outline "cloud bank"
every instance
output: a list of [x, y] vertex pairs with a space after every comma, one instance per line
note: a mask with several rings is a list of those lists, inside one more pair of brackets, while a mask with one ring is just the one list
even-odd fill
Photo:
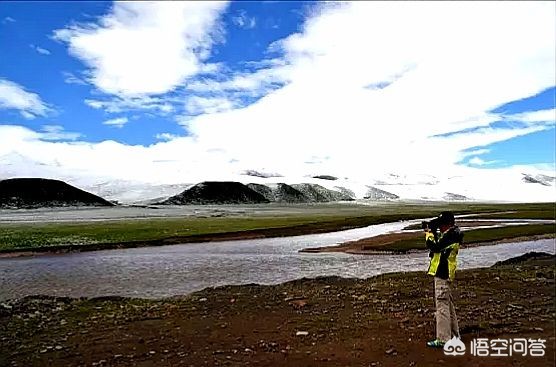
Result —
[[26, 91], [24, 87], [18, 84], [8, 80], [0, 78], [0, 109], [11, 109], [18, 110], [23, 117], [27, 119], [33, 119], [39, 116], [46, 116], [51, 109], [41, 99], [36, 93]]

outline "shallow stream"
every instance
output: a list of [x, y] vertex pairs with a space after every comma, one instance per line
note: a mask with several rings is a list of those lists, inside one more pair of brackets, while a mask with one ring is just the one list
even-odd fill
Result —
[[[427, 251], [400, 255], [353, 255], [341, 253], [298, 253], [302, 248], [326, 246], [386, 233], [396, 232], [419, 221], [404, 221], [330, 233], [289, 237], [250, 240], [214, 242], [139, 248], [108, 250], [56, 255], [0, 259], [0, 300], [40, 294], [79, 297], [89, 297], [113, 295], [148, 298], [156, 298], [184, 294], [212, 286], [253, 283], [273, 284], [300, 278], [332, 275], [363, 278], [387, 272], [425, 270], [428, 264]], [[517, 256], [530, 251], [555, 252], [555, 239], [513, 243], [467, 248], [462, 249], [458, 258], [460, 268], [487, 267], [498, 261]]]

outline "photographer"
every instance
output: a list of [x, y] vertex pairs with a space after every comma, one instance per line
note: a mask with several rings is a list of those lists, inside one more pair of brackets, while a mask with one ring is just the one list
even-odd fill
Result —
[[428, 271], [428, 274], [434, 276], [435, 301], [436, 305], [436, 339], [428, 342], [426, 346], [440, 348], [454, 336], [459, 337], [459, 331], [457, 318], [451, 292], [450, 285], [454, 278], [457, 263], [456, 259], [458, 252], [463, 240], [463, 234], [455, 224], [454, 213], [446, 211], [441, 213], [438, 217], [429, 222], [423, 222], [423, 228], [425, 232], [426, 246], [430, 251], [429, 255], [431, 259]]

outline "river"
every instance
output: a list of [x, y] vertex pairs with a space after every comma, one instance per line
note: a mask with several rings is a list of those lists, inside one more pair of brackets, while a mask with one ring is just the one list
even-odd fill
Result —
[[[326, 246], [386, 233], [396, 232], [419, 221], [404, 221], [330, 233], [289, 237], [234, 241], [228, 241], [100, 251], [30, 257], [0, 259], [0, 300], [40, 294], [60, 296], [87, 297], [114, 295], [131, 297], [154, 298], [185, 294], [208, 287], [229, 284], [274, 284], [300, 278], [332, 275], [363, 278], [387, 272], [425, 270], [428, 264], [427, 251], [402, 255], [377, 255], [367, 256], [338, 253], [298, 253], [302, 248]], [[458, 259], [460, 269], [489, 266], [498, 261], [510, 258], [531, 251], [555, 252], [555, 239], [510, 243], [461, 249]]]

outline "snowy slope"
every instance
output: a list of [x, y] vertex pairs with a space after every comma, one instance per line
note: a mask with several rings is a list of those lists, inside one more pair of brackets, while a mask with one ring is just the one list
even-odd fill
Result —
[[178, 184], [151, 184], [134, 181], [116, 180], [112, 181], [107, 181], [85, 186], [86, 190], [109, 200], [117, 201], [123, 204], [148, 204], [152, 202], [157, 202], [162, 201], [172, 196], [177, 195], [193, 185], [188, 183]]

